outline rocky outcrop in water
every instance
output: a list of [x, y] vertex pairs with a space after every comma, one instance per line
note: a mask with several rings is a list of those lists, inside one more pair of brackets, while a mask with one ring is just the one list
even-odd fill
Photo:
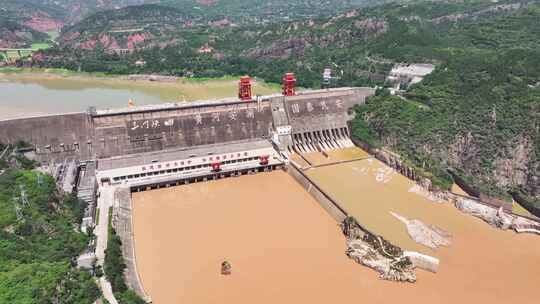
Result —
[[379, 273], [379, 277], [382, 279], [401, 282], [409, 282], [413, 283], [416, 282], [416, 275], [413, 270], [413, 265], [407, 257], [398, 258], [388, 258], [381, 255], [378, 251], [362, 240], [358, 239], [354, 240], [348, 240], [347, 245], [348, 247], [346, 252], [347, 256], [358, 263], [373, 269]]
[[511, 215], [505, 212], [502, 207], [498, 209], [481, 204], [474, 200], [461, 197], [457, 197], [454, 203], [457, 209], [481, 219], [493, 226], [504, 230], [511, 229], [515, 230], [517, 232], [526, 232], [540, 234], [540, 224], [534, 221], [521, 217]]
[[416, 282], [416, 275], [414, 271], [414, 266], [410, 259], [406, 256], [400, 248], [393, 245], [388, 242], [381, 237], [373, 235], [362, 230], [359, 226], [355, 219], [351, 217], [347, 217], [341, 224], [342, 229], [347, 238], [347, 248], [346, 252], [347, 256], [358, 263], [373, 269], [379, 273], [379, 277], [382, 279], [400, 282]]

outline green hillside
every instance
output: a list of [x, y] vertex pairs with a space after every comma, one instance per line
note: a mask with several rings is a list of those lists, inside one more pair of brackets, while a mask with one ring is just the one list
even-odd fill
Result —
[[[424, 2], [406, 5], [389, 4], [338, 15], [330, 18], [317, 18], [267, 24], [251, 24], [243, 26], [213, 26], [203, 25], [185, 26], [185, 13], [154, 5], [129, 8], [95, 15], [65, 31], [60, 48], [50, 52], [50, 57], [41, 64], [48, 66], [59, 66], [90, 71], [104, 71], [114, 73], [157, 73], [206, 77], [248, 73], [279, 83], [281, 74], [289, 70], [296, 70], [301, 86], [320, 87], [322, 69], [331, 66], [341, 79], [336, 85], [372, 85], [382, 83], [393, 62], [427, 60], [437, 62], [445, 59], [446, 54], [441, 51], [434, 53], [434, 48], [445, 49], [460, 41], [448, 42], [442, 38], [452, 27], [464, 24], [471, 20], [483, 20], [502, 14], [513, 13], [495, 8], [505, 3], [494, 4], [490, 1], [474, 1], [470, 2]], [[131, 48], [135, 50], [132, 55], [120, 57], [111, 55], [116, 48]], [[198, 54], [197, 50], [207, 43], [214, 53], [207, 55]], [[127, 44], [135, 34], [142, 35], [145, 40], [134, 45]], [[133, 64], [139, 59], [144, 59], [148, 64], [142, 69]], [[113, 29], [141, 29], [133, 32], [120, 32]], [[172, 24], [163, 20], [176, 20]], [[86, 58], [82, 63], [78, 58]]]
[[58, 303], [91, 304], [101, 294], [90, 275], [74, 268], [74, 260], [87, 245], [87, 236], [75, 231], [76, 225], [80, 220], [81, 207], [76, 199], [59, 195], [52, 177], [30, 171], [10, 169], [0, 176], [0, 303]]
[[391, 0], [248, 0], [184, 0], [161, 0], [158, 4], [178, 8], [187, 13], [197, 18], [201, 18], [205, 20], [215, 20], [227, 18], [239, 23], [265, 23], [281, 21], [286, 21], [311, 18], [321, 16], [330, 16], [355, 8], [363, 7], [391, 2]]
[[[363, 140], [376, 146], [385, 146], [405, 156], [408, 161], [432, 179], [437, 186], [448, 189], [452, 180], [448, 170], [460, 177], [479, 192], [498, 197], [509, 198], [511, 193], [520, 193], [532, 199], [540, 195], [540, 119], [540, 51], [540, 5], [531, 5], [526, 8], [499, 15], [465, 21], [442, 30], [430, 31], [425, 36], [432, 36], [430, 43], [413, 45], [402, 44], [383, 53], [385, 57], [418, 60], [435, 60], [441, 63], [433, 74], [429, 76], [420, 84], [412, 87], [405, 95], [406, 99], [381, 95], [371, 99], [367, 105], [356, 109], [358, 115], [354, 125], [354, 134]], [[411, 32], [411, 28], [403, 27], [401, 33]]]

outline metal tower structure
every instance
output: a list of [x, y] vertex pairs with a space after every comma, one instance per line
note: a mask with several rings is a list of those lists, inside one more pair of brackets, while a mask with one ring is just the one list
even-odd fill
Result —
[[286, 73], [283, 78], [283, 89], [282, 94], [285, 96], [292, 96], [296, 95], [296, 89], [295, 91], [296, 83], [296, 78], [294, 73]]
[[239, 87], [239, 99], [246, 101], [252, 100], [252, 91], [251, 80], [250, 76], [243, 76], [240, 78]]

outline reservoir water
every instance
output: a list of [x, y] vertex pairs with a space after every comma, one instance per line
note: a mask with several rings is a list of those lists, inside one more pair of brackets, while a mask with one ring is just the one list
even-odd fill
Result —
[[[130, 98], [138, 105], [189, 101], [201, 99], [210, 99], [230, 97], [237, 95], [237, 80], [212, 80], [208, 81], [180, 80], [170, 83], [162, 83], [146, 81], [132, 81], [115, 78], [83, 77], [84, 76], [67, 77], [51, 74], [34, 74], [30, 73], [10, 74], [0, 74], [0, 119], [6, 119], [24, 116], [85, 111], [91, 106], [101, 109], [126, 107]], [[254, 83], [254, 94], [266, 95], [277, 91], [261, 83]]]
[[[184, 303], [204, 304], [209, 303], [269, 303], [337, 303], [355, 298], [356, 289], [378, 281], [376, 274], [356, 264], [345, 256], [345, 240], [338, 225], [314, 199], [284, 171], [274, 172], [219, 180], [133, 194], [133, 219], [137, 264], [144, 288], [155, 304]], [[220, 272], [220, 265], [225, 259], [232, 264], [232, 276], [223, 276]]]
[[[452, 232], [452, 245], [429, 252], [441, 260], [440, 271], [436, 274], [419, 270], [417, 284], [405, 284], [379, 280], [375, 272], [348, 259], [345, 254], [345, 240], [336, 222], [286, 172], [275, 172], [194, 184], [138, 193], [133, 196], [133, 217], [137, 264], [144, 288], [156, 304], [179, 303], [322, 303], [537, 303], [536, 294], [537, 285], [540, 280], [540, 237], [533, 235], [518, 235], [513, 232], [496, 230], [478, 219], [461, 213], [449, 204], [436, 204], [408, 191], [409, 181], [395, 176], [381, 188], [376, 186], [375, 177], [368, 173], [352, 178], [359, 165], [355, 163], [317, 168], [330, 171], [327, 179], [317, 178], [325, 188], [348, 206], [358, 215], [364, 210], [372, 215], [380, 202], [385, 209], [392, 200], [402, 213], [412, 217], [421, 217]], [[232, 263], [232, 276], [220, 275], [220, 264], [224, 259]], [[406, 213], [400, 205], [409, 205], [410, 213]], [[401, 233], [403, 227], [392, 226]]]

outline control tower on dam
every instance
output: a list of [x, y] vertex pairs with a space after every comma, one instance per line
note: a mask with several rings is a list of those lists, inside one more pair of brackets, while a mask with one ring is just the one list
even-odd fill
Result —
[[111, 110], [100, 110], [90, 109], [85, 112], [32, 117], [0, 121], [0, 142], [13, 143], [22, 140], [31, 144], [39, 161], [50, 163], [58, 163], [66, 159], [91, 160], [107, 159], [170, 150], [187, 150], [212, 145], [225, 145], [229, 143], [264, 140], [268, 141], [284, 157], [296, 150], [302, 152], [338, 148], [349, 144], [347, 122], [351, 117], [350, 108], [357, 104], [364, 104], [366, 97], [374, 94], [374, 88], [340, 88], [336, 89], [301, 92], [290, 96], [279, 95], [250, 97], [249, 99], [235, 98], [222, 100], [164, 104]]

